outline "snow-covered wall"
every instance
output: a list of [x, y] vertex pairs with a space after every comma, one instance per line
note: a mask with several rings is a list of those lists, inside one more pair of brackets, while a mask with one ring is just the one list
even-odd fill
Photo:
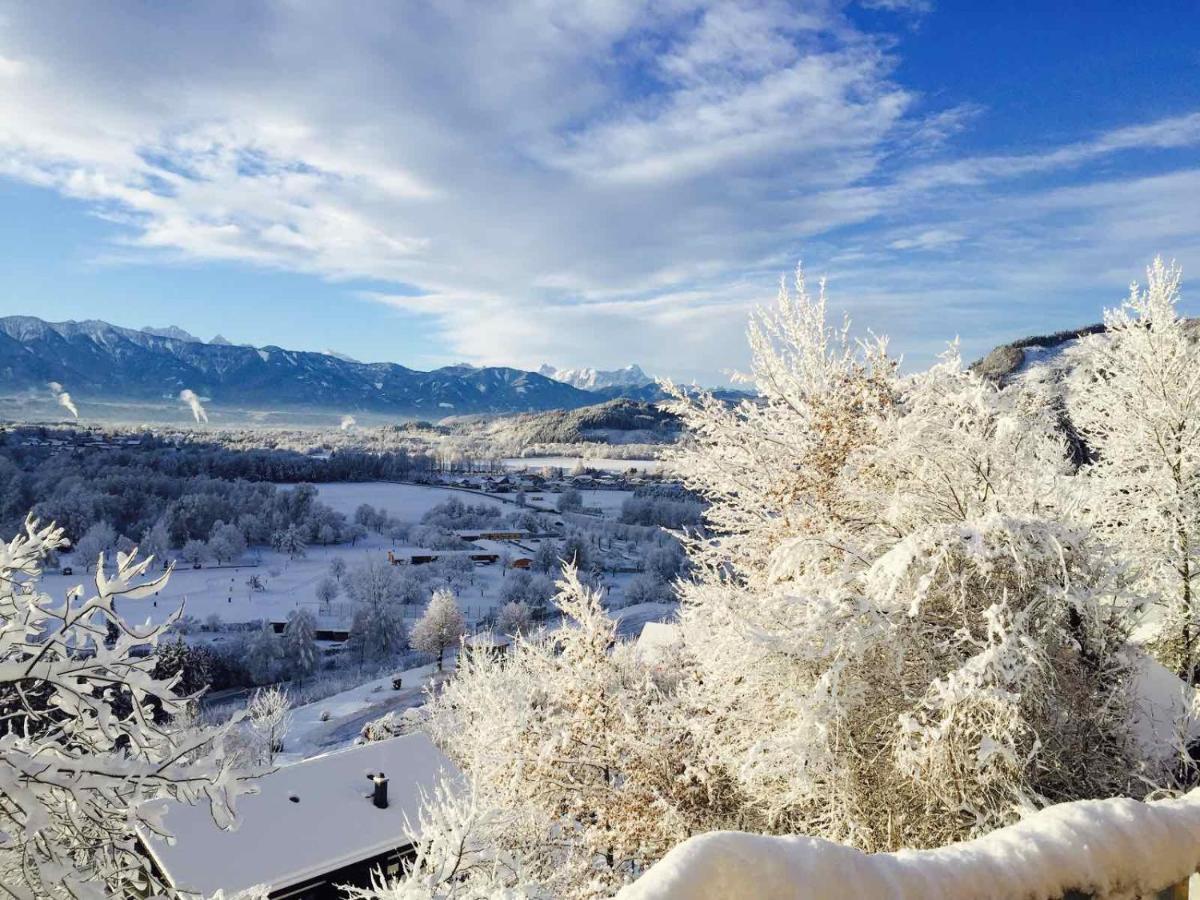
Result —
[[767, 900], [840, 900], [851, 897], [879, 900], [947, 900], [963, 898], [1059, 898], [1070, 889], [1108, 898], [1141, 897], [1183, 880], [1200, 867], [1200, 792], [1199, 788], [1182, 798], [1148, 804], [1126, 799], [1074, 802], [1044, 809], [1013, 825], [976, 840], [931, 850], [869, 855], [822, 839], [794, 836], [777, 837], [731, 832], [716, 832], [697, 836], [677, 846], [641, 878], [617, 895], [622, 900], [677, 898], [692, 900], [727, 900], [752, 897]]

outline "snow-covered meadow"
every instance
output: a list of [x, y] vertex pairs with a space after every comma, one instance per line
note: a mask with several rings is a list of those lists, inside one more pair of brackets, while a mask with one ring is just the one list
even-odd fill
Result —
[[[143, 599], [119, 601], [120, 612], [131, 622], [163, 622], [182, 605], [186, 614], [204, 623], [211, 615], [228, 624], [285, 620], [291, 611], [304, 607], [316, 614], [319, 606], [315, 587], [329, 572], [331, 561], [340, 557], [350, 569], [371, 559], [382, 559], [397, 543], [372, 531], [355, 544], [309, 545], [304, 556], [292, 559], [286, 554], [262, 547], [251, 548], [237, 565], [219, 566], [210, 563], [197, 570], [179, 562], [165, 586], [157, 594]], [[471, 503], [485, 503], [515, 509], [513, 505], [479, 495], [445, 488], [393, 483], [341, 483], [318, 485], [319, 499], [350, 518], [363, 502], [386, 509], [390, 515], [407, 524], [416, 524], [430, 508], [455, 497]], [[461, 593], [460, 601], [472, 620], [494, 607], [503, 574], [499, 566], [478, 566]], [[71, 575], [61, 575], [61, 569], [48, 569], [41, 580], [44, 588], [53, 596], [62, 596], [77, 584], [87, 584], [93, 577], [71, 553], [62, 558], [73, 570]], [[261, 579], [263, 591], [252, 590], [247, 582], [252, 575]]]
[[451, 499], [473, 504], [486, 503], [510, 510], [514, 508], [511, 500], [506, 502], [477, 493], [436, 486], [389, 482], [353, 482], [317, 485], [319, 500], [351, 519], [359, 505], [366, 504], [386, 511], [395, 518], [407, 523], [417, 523], [430, 509]]

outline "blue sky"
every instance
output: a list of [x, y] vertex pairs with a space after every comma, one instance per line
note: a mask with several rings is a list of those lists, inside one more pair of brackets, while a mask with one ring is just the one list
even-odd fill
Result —
[[907, 0], [860, 2], [598, 2], [370, 4], [276, 3], [0, 3], [0, 314], [103, 319], [130, 326], [177, 324], [202, 337], [337, 352], [425, 368], [450, 362], [617, 366], [636, 361], [655, 374], [712, 382], [745, 363], [744, 320], [797, 262], [830, 279], [830, 303], [862, 327], [889, 334], [910, 365], [925, 363], [957, 334], [969, 358], [1008, 338], [1096, 321], [1158, 251], [1189, 268], [1200, 260], [1200, 7], [1187, 3], [942, 3]]

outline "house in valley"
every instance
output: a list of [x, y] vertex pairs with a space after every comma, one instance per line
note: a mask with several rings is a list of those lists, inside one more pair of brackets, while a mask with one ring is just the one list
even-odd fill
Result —
[[222, 830], [215, 823], [207, 806], [170, 802], [162, 825], [176, 838], [173, 844], [142, 830], [138, 840], [157, 871], [175, 890], [209, 896], [222, 889], [227, 897], [260, 884], [274, 900], [341, 900], [339, 885], [370, 886], [373, 873], [396, 876], [414, 855], [416, 836], [409, 831], [409, 823], [417, 823], [423, 795], [430, 795], [443, 776], [453, 781], [461, 777], [453, 763], [440, 752], [424, 732], [416, 732], [331, 753], [281, 767], [255, 781], [259, 793], [239, 798], [237, 830]]

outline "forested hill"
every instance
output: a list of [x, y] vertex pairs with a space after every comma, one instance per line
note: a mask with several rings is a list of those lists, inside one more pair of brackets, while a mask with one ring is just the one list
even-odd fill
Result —
[[204, 342], [168, 333], [152, 333], [124, 328], [98, 321], [51, 323], [32, 317], [0, 317], [0, 394], [34, 396], [47, 393], [47, 383], [59, 382], [79, 403], [94, 399], [174, 403], [181, 390], [191, 390], [214, 405], [280, 409], [296, 408], [435, 417], [465, 413], [496, 413], [576, 408], [598, 402], [598, 395], [533, 372], [504, 367], [451, 367], [425, 372], [390, 363], [362, 363], [330, 354]]

